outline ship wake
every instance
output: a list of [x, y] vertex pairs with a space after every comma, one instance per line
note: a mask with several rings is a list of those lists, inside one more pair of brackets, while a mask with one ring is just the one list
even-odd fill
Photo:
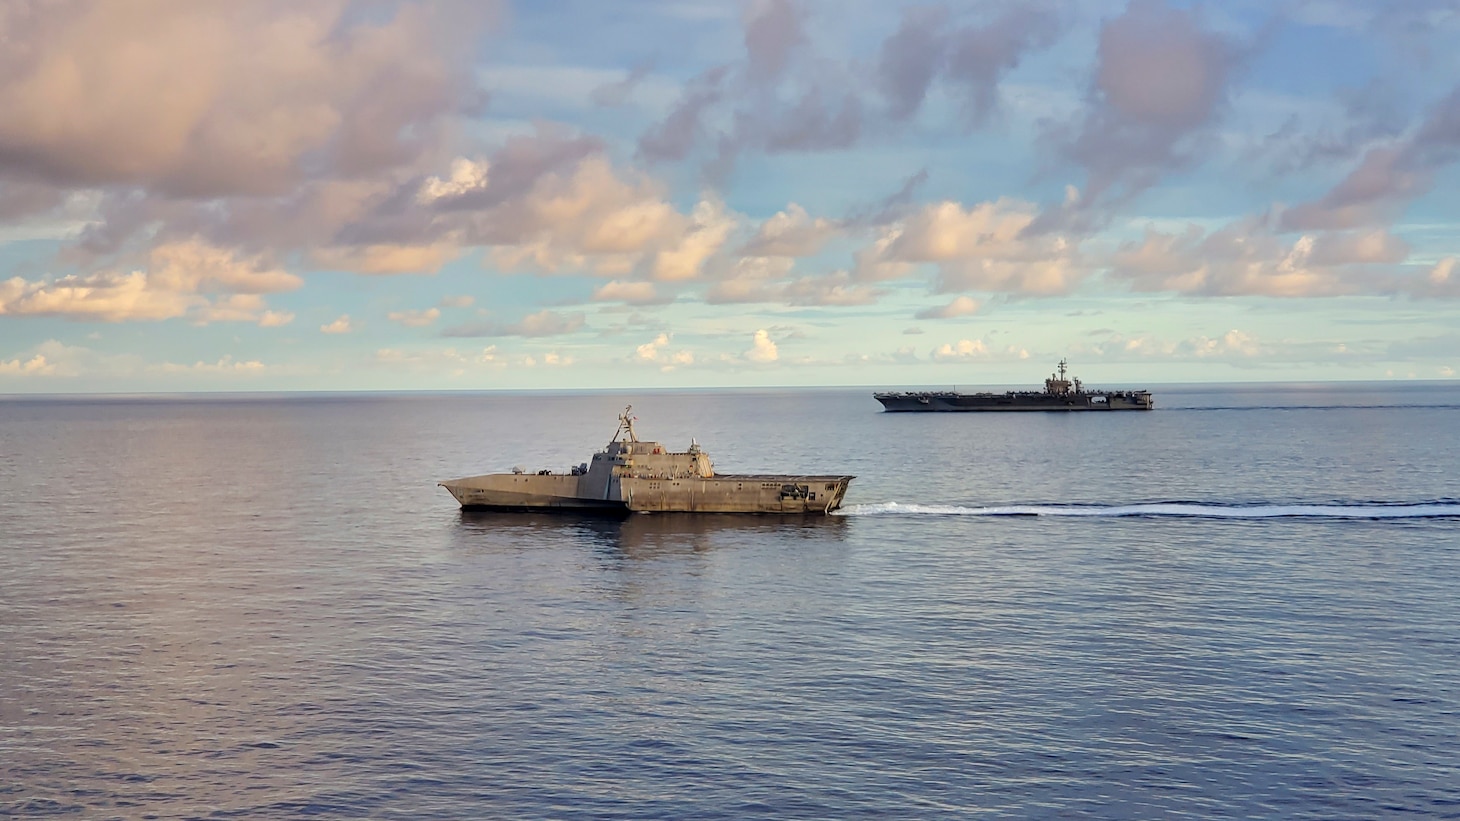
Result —
[[875, 516], [1029, 516], [1052, 517], [1152, 517], [1250, 519], [1294, 518], [1367, 519], [1414, 519], [1460, 517], [1460, 501], [1441, 500], [1432, 502], [1404, 503], [1369, 502], [1365, 503], [1226, 505], [1186, 502], [1163, 502], [1108, 506], [1086, 505], [1014, 505], [979, 507], [971, 506], [914, 504], [893, 502], [847, 506], [832, 514], [852, 517]]

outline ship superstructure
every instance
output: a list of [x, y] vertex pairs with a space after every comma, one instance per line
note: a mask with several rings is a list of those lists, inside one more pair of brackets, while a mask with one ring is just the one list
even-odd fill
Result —
[[707, 453], [694, 440], [686, 451], [674, 452], [659, 443], [638, 439], [631, 405], [619, 416], [620, 426], [606, 448], [592, 455], [591, 460], [561, 473], [543, 469], [531, 474], [518, 467], [506, 474], [490, 474], [440, 482], [465, 509], [510, 510], [575, 510], [591, 512], [678, 512], [824, 514], [839, 508], [853, 475], [779, 475], [717, 474]]
[[1003, 393], [966, 393], [955, 391], [878, 392], [873, 395], [888, 412], [1030, 411], [1079, 411], [1152, 410], [1155, 403], [1149, 391], [1141, 390], [1100, 391], [1087, 389], [1079, 379], [1069, 375], [1066, 359], [1060, 359], [1057, 372], [1045, 380], [1043, 391], [1011, 391]]

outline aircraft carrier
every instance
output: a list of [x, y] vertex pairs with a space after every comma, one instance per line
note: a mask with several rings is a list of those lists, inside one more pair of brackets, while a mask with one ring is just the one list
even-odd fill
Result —
[[1062, 358], [1058, 364], [1058, 372], [1046, 379], [1044, 391], [1013, 391], [1002, 393], [968, 393], [949, 391], [878, 392], [873, 395], [884, 407], [886, 412], [916, 412], [1085, 411], [1152, 410], [1154, 405], [1151, 393], [1144, 390], [1103, 391], [1087, 390], [1078, 378], [1068, 377], [1067, 362]]
[[592, 513], [675, 512], [795, 514], [827, 514], [839, 508], [853, 475], [782, 475], [716, 474], [708, 454], [693, 441], [687, 451], [673, 452], [658, 442], [640, 441], [635, 433], [631, 405], [620, 416], [620, 427], [606, 448], [567, 472], [540, 470], [533, 474], [516, 467], [511, 473], [482, 475], [440, 482], [466, 510], [573, 511]]

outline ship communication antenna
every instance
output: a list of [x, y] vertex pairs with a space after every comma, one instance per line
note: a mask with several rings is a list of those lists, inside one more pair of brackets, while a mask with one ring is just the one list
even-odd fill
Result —
[[620, 425], [610, 444], [619, 440], [620, 435], [623, 435], [626, 442], [638, 442], [633, 426], [636, 417], [631, 415], [632, 405], [628, 405], [619, 417]]

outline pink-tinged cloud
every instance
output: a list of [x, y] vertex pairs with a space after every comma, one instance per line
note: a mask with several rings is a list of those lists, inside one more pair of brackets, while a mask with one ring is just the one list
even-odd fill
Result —
[[1440, 171], [1460, 160], [1460, 86], [1432, 107], [1425, 120], [1410, 137], [1370, 148], [1350, 173], [1319, 199], [1286, 209], [1281, 215], [1281, 224], [1286, 230], [1300, 231], [1341, 229], [1384, 226], [1392, 223], [1412, 201], [1431, 190]]
[[0, 177], [43, 181], [61, 187], [135, 185], [171, 195], [278, 194], [311, 175], [364, 175], [408, 164], [432, 147], [451, 117], [468, 110], [478, 101], [465, 60], [495, 3], [384, 3], [375, 15], [361, 15], [352, 3], [330, 0], [302, 4], [272, 0], [231, 3], [198, 3], [176, 0], [141, 4], [80, 1], [13, 5], [0, 15], [0, 111]]
[[330, 322], [320, 326], [320, 331], [326, 334], [334, 335], [352, 333], [357, 327], [347, 313]]
[[620, 302], [632, 305], [645, 305], [666, 304], [672, 299], [658, 295], [654, 282], [634, 282], [612, 281], [595, 290], [591, 299], [596, 302]]
[[946, 319], [974, 315], [981, 307], [979, 301], [967, 296], [959, 296], [948, 304], [923, 310], [916, 313], [914, 318], [921, 319]]
[[755, 0], [747, 6], [744, 23], [744, 41], [750, 82], [757, 85], [779, 78], [791, 62], [797, 49], [803, 46], [807, 39], [804, 27], [804, 13], [793, 0]]
[[1141, 241], [1122, 244], [1110, 261], [1110, 274], [1142, 291], [1168, 291], [1182, 294], [1212, 296], [1322, 297], [1328, 296], [1406, 293], [1421, 296], [1426, 290], [1421, 279], [1405, 269], [1410, 250], [1404, 241], [1383, 230], [1318, 232], [1293, 237], [1278, 235], [1261, 220], [1249, 219], [1235, 222], [1210, 233], [1193, 225], [1180, 234], [1149, 230]]
[[841, 230], [836, 222], [823, 218], [812, 218], [802, 206], [792, 202], [786, 209], [777, 213], [763, 222], [756, 234], [740, 251], [740, 255], [754, 257], [807, 257], [817, 253]]
[[911, 275], [921, 263], [935, 263], [938, 271], [936, 291], [948, 293], [977, 290], [1042, 295], [1066, 294], [1089, 273], [1078, 261], [1076, 244], [1060, 235], [1032, 233], [1027, 229], [1036, 221], [1036, 209], [1027, 203], [1002, 200], [967, 206], [951, 201], [929, 204], [906, 214], [901, 220], [884, 226], [874, 244], [859, 253], [855, 275], [862, 280], [885, 280]]
[[435, 307], [421, 310], [406, 310], [387, 313], [387, 319], [407, 327], [425, 327], [431, 325], [439, 318], [441, 313], [439, 309]]
[[587, 317], [581, 312], [565, 314], [545, 310], [525, 316], [516, 323], [503, 323], [491, 321], [464, 324], [445, 329], [442, 335], [447, 337], [498, 337], [503, 336], [544, 337], [571, 334], [585, 327]]
[[126, 273], [110, 270], [31, 281], [16, 277], [0, 283], [0, 315], [56, 316], [69, 319], [112, 322], [129, 321], [154, 321], [185, 317], [200, 325], [218, 321], [262, 321], [266, 312], [262, 294], [294, 290], [302, 285], [302, 278], [269, 265], [262, 257], [245, 256], [195, 240], [160, 245], [153, 249], [143, 268]]
[[1030, 229], [1033, 233], [1055, 230], [1089, 231], [1105, 219], [1103, 211], [1149, 188], [1167, 174], [1192, 162], [1203, 138], [1225, 109], [1231, 80], [1247, 51], [1203, 25], [1199, 10], [1174, 9], [1161, 0], [1133, 0], [1124, 13], [1106, 22], [1101, 29], [1094, 74], [1083, 121], [1051, 130], [1050, 141], [1088, 174], [1084, 194], [1048, 209]]

